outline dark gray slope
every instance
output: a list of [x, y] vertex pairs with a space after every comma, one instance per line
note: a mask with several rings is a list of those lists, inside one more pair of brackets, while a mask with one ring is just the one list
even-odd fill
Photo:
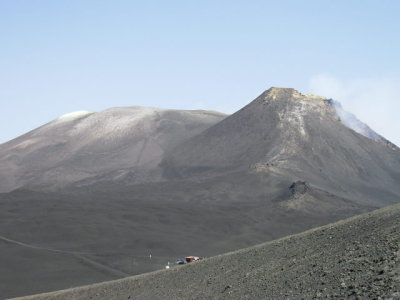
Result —
[[395, 205], [302, 233], [257, 246], [218, 256], [185, 266], [104, 283], [52, 293], [21, 298], [25, 300], [47, 299], [62, 300], [96, 299], [100, 300], [121, 299], [333, 299], [400, 299], [400, 205]]
[[151, 180], [158, 177], [157, 166], [162, 159], [165, 153], [183, 141], [197, 134], [223, 119], [225, 115], [216, 112], [206, 111], [191, 111], [165, 110], [142, 107], [126, 107], [109, 109], [98, 113], [74, 113], [63, 116], [45, 125], [7, 143], [0, 145], [0, 192], [6, 192], [22, 186], [29, 186], [44, 189], [52, 189], [80, 181], [84, 184], [106, 180], [120, 180], [135, 172], [136, 176], [131, 179], [138, 182]]
[[[30, 246], [12, 243], [0, 239], [0, 265], [4, 290], [0, 290], [0, 294], [10, 297], [20, 296], [90, 283], [124, 277], [123, 273], [133, 275], [163, 268], [167, 262], [188, 255], [210, 256], [253, 245], [263, 241], [271, 240], [369, 210], [375, 207], [356, 205], [352, 202], [309, 186], [304, 190], [301, 183], [292, 183], [283, 178], [254, 174], [249, 174], [244, 178], [240, 173], [199, 182], [181, 181], [117, 187], [106, 186], [93, 191], [83, 190], [65, 194], [36, 192], [19, 190], [12, 193], [0, 195], [1, 236]], [[82, 257], [101, 264], [104, 269], [75, 258], [75, 252]], [[33, 283], [21, 289], [16, 278]], [[109, 272], [108, 266], [121, 273]], [[55, 253], [46, 249], [62, 250]], [[148, 256], [151, 251], [153, 257], [150, 261]], [[57, 260], [47, 257], [57, 255]]]
[[76, 277], [79, 277], [81, 284], [89, 284], [128, 276], [120, 273], [115, 273], [111, 271], [93, 264], [84, 257], [73, 253], [69, 254], [43, 250], [26, 247], [4, 240], [0, 237], [0, 254], [2, 258], [0, 261], [0, 299], [36, 293], [40, 293], [54, 289], [60, 289], [77, 285]]

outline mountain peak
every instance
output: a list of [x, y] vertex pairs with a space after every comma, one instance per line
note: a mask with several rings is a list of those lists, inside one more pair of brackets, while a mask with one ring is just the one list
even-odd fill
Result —
[[292, 88], [291, 88], [271, 87], [262, 94], [263, 98], [268, 99], [277, 100], [275, 99], [292, 98], [302, 96], [302, 94], [298, 91]]
[[252, 109], [259, 110], [260, 106], [268, 106], [268, 110], [278, 112], [284, 113], [289, 116], [291, 112], [300, 117], [309, 113], [314, 112], [321, 114], [335, 115], [333, 103], [329, 98], [311, 94], [301, 94], [298, 90], [291, 88], [286, 88], [272, 87], [265, 91], [252, 102], [250, 103], [248, 107], [252, 107]]
[[[344, 110], [339, 102], [322, 96], [311, 94], [303, 94], [292, 88], [286, 88], [272, 87], [260, 95], [256, 100], [252, 102], [253, 109], [259, 110], [261, 105], [268, 105], [268, 110], [278, 112], [280, 121], [284, 119], [286, 124], [291, 126], [296, 124], [296, 128], [300, 128], [300, 132], [304, 132], [302, 128], [304, 123], [303, 117], [311, 113], [317, 113], [320, 117], [323, 115], [332, 117], [347, 127], [360, 134], [368, 138], [385, 145], [394, 150], [399, 148], [372, 130], [372, 129], [362, 122], [354, 115]], [[254, 109], [253, 103], [256, 105]]]
[[297, 89], [292, 88], [271, 87], [271, 88], [267, 90], [262, 94], [263, 98], [268, 99], [276, 100], [277, 99], [284, 99], [293, 98], [297, 99], [314, 100], [327, 100], [327, 98], [325, 97], [320, 96], [312, 94], [304, 94], [300, 93]]
[[293, 88], [274, 87], [272, 87], [265, 91], [265, 93], [270, 96], [292, 95], [299, 94], [301, 93]]

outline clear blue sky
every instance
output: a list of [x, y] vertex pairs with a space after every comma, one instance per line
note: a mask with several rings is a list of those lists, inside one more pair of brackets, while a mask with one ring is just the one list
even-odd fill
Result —
[[358, 0], [239, 1], [231, 0], [178, 1], [90, 0], [0, 0], [0, 144], [66, 113], [79, 110], [99, 111], [110, 107], [139, 105], [167, 108], [198, 109], [211, 109], [231, 113], [245, 105], [270, 86], [294, 87], [302, 92], [324, 92], [324, 96], [335, 97], [378, 131], [399, 145], [400, 128], [397, 116], [400, 109], [400, 1], [378, 0], [374, 1]]

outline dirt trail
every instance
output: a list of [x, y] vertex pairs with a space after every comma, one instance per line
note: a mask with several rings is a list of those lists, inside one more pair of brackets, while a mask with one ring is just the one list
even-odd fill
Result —
[[97, 269], [108, 272], [114, 275], [125, 277], [131, 275], [126, 273], [93, 260], [83, 255], [93, 254], [94, 253], [82, 252], [68, 251], [38, 246], [29, 244], [11, 239], [7, 238], [3, 236], [0, 236], [0, 240], [14, 244], [24, 247], [33, 249], [46, 251], [64, 254], [71, 255], [84, 262], [88, 265]]
[[0, 240], [6, 241], [7, 242], [25, 247], [39, 250], [43, 250], [51, 252], [61, 253], [65, 254], [80, 255], [89, 254], [91, 253], [83, 252], [77, 252], [61, 250], [50, 248], [33, 245], [25, 243], [11, 239], [5, 237], [0, 235]]

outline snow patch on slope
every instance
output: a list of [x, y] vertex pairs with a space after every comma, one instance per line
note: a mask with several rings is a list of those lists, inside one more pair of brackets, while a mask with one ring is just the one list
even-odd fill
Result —
[[61, 121], [61, 122], [65, 121], [69, 121], [81, 118], [88, 115], [92, 114], [94, 112], [86, 111], [77, 111], [69, 113], [63, 115], [56, 119], [56, 121]]

